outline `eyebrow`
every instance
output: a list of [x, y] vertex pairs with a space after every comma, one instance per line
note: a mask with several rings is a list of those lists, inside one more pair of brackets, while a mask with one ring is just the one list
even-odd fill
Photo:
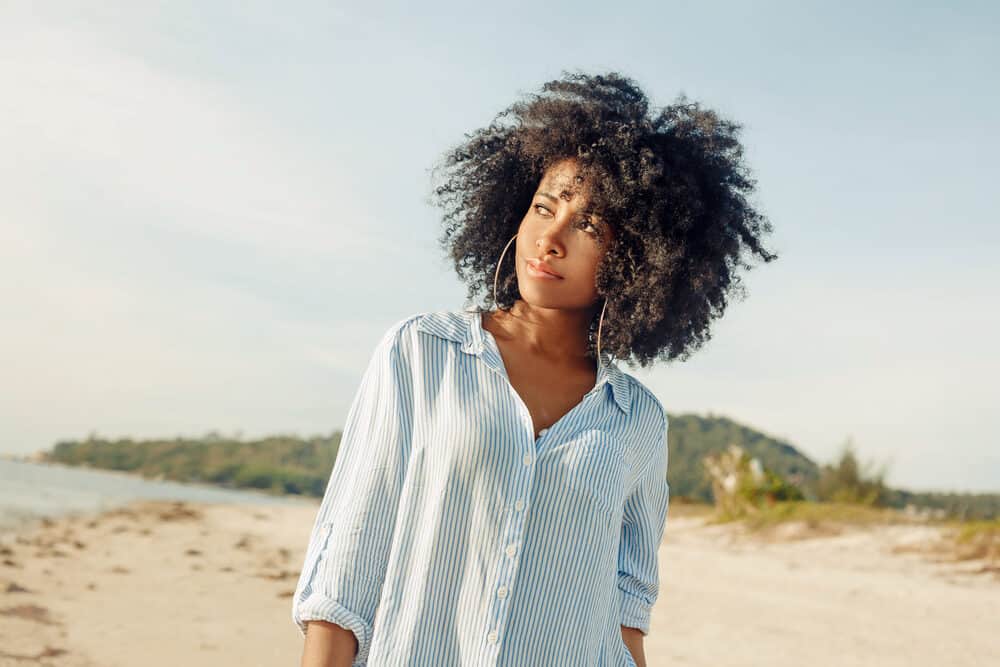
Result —
[[[536, 195], [539, 196], [544, 197], [554, 202], [558, 203], [558, 199], [550, 193], [544, 192], [537, 192]], [[589, 207], [590, 208], [585, 209], [582, 213], [593, 216], [596, 215], [593, 208]]]

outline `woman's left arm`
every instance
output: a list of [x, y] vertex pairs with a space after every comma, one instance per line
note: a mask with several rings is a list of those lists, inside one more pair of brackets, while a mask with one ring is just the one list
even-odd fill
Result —
[[660, 590], [658, 551], [664, 533], [669, 501], [669, 485], [666, 478], [668, 458], [666, 438], [669, 418], [658, 404], [657, 426], [650, 428], [652, 456], [644, 468], [637, 486], [627, 499], [624, 508], [622, 529], [618, 558], [619, 621], [624, 642], [631, 652], [636, 665], [644, 667], [643, 637], [650, 631], [651, 612]]
[[623, 640], [630, 652], [637, 667], [646, 667], [643, 643], [644, 636], [641, 630], [622, 625], [621, 630]]

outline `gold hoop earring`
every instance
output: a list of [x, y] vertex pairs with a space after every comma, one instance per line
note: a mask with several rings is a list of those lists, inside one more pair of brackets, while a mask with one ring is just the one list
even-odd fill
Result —
[[502, 252], [496, 268], [493, 290], [493, 300], [495, 305], [498, 305], [496, 294], [497, 294], [497, 285], [500, 267], [502, 263], [505, 254], [510, 245], [518, 235], [516, 233], [508, 242]]
[[[500, 267], [504, 257], [510, 245], [516, 238], [518, 234], [514, 234], [505, 246], [501, 254], [496, 267], [493, 289], [493, 300], [495, 305], [498, 305], [496, 294]], [[607, 304], [607, 298], [605, 298], [598, 324], [597, 335], [597, 357], [599, 366], [602, 365], [601, 350], [601, 333], [603, 326], [603, 322]]]
[[601, 352], [601, 328], [602, 330], [604, 316], [607, 304], [607, 298], [605, 298], [601, 313], [599, 320], [597, 332], [597, 355], [599, 367], [602, 363]]

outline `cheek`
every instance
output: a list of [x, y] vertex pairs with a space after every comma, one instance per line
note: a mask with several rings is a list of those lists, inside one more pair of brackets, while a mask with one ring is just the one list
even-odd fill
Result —
[[523, 260], [534, 255], [534, 240], [527, 225], [522, 224], [518, 231], [517, 237], [509, 252], [514, 250], [514, 246], [516, 246], [517, 253], [519, 260]]
[[588, 246], [580, 249], [581, 264], [585, 266], [588, 273], [592, 275], [596, 273], [598, 267], [603, 259], [605, 252], [603, 248], [597, 247], [589, 243]]
[[572, 263], [572, 278], [577, 287], [580, 292], [592, 293], [596, 292], [596, 274], [600, 259], [599, 255], [589, 253], [585, 255], [578, 255], [578, 261]]

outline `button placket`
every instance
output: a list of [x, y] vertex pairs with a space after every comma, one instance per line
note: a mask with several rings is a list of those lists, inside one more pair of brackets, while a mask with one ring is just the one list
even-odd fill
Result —
[[[489, 619], [489, 631], [486, 636], [486, 640], [492, 651], [496, 651], [501, 640], [501, 636], [506, 620], [507, 606], [516, 578], [519, 561], [518, 557], [525, 526], [527, 501], [523, 498], [516, 498], [508, 515], [507, 528], [501, 538], [502, 549], [495, 582], [494, 599]], [[522, 456], [522, 463], [526, 470], [525, 476], [515, 475], [515, 482], [520, 482], [526, 490], [530, 489], [534, 474], [532, 467], [536, 460], [535, 452], [525, 452]]]

